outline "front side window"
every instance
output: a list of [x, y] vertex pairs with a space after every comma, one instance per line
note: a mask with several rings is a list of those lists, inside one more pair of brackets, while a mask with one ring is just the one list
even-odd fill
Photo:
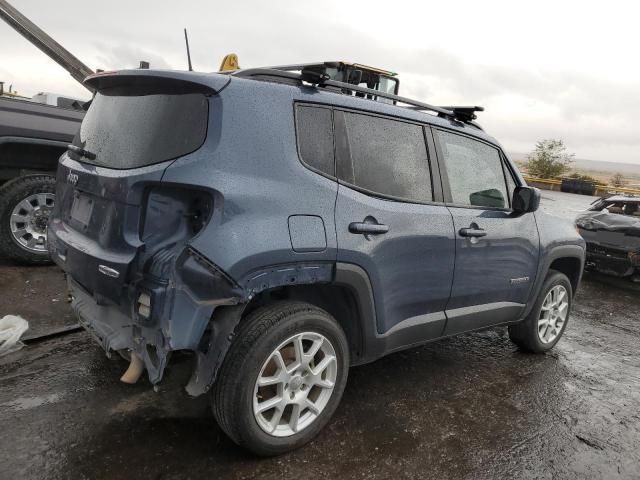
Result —
[[337, 167], [338, 178], [343, 181], [373, 194], [411, 202], [425, 202], [432, 201], [432, 187], [426, 146], [422, 127], [411, 123], [356, 113], [335, 111], [337, 137], [336, 141], [338, 146]]
[[505, 168], [505, 173], [507, 185], [507, 190], [508, 198], [507, 196], [508, 201], [512, 201], [514, 191], [517, 185], [516, 181], [513, 176], [513, 175], [509, 170]]
[[446, 178], [450, 187], [451, 199], [454, 204], [493, 208], [507, 208], [509, 204], [504, 172], [501, 157], [497, 149], [481, 142], [459, 135], [434, 129], [443, 157]]

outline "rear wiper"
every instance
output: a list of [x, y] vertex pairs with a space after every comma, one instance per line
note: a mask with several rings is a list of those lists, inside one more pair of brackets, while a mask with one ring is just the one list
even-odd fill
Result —
[[82, 157], [84, 157], [90, 160], [95, 160], [97, 155], [93, 153], [80, 147], [73, 145], [67, 145], [67, 150], [77, 154], [78, 155]]

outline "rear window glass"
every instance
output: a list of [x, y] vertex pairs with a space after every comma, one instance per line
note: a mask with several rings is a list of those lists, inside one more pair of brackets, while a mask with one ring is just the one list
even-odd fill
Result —
[[158, 163], [185, 155], [194, 151], [202, 145], [206, 137], [208, 114], [208, 101], [206, 96], [200, 92], [174, 93], [133, 94], [121, 88], [113, 88], [99, 91], [94, 98], [73, 144], [96, 155], [95, 160], [80, 156], [79, 161], [116, 169], [130, 169]]

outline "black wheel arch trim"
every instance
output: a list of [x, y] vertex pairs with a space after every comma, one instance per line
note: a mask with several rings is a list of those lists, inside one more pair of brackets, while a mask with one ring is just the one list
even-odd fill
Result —
[[579, 286], [584, 268], [585, 256], [585, 249], [580, 245], [573, 244], [569, 245], [561, 245], [549, 248], [543, 255], [539, 263], [536, 279], [532, 288], [530, 297], [522, 316], [522, 320], [528, 316], [535, 304], [552, 264], [557, 260], [564, 259], [573, 259], [578, 261], [580, 265], [577, 275], [576, 285], [572, 294], [575, 295], [578, 286]]
[[371, 362], [389, 353], [409, 348], [441, 338], [446, 318], [445, 312], [436, 312], [405, 319], [386, 332], [380, 334], [377, 330], [377, 317], [374, 292], [368, 275], [364, 269], [358, 265], [338, 262], [336, 264], [334, 284], [349, 289], [355, 298], [359, 313], [357, 320], [360, 334], [359, 356], [352, 356], [351, 365], [359, 365]]
[[241, 319], [247, 304], [241, 304], [230, 306], [220, 306], [214, 310], [211, 322], [211, 330], [206, 352], [196, 351], [196, 362], [190, 379], [185, 388], [186, 392], [191, 396], [195, 397], [206, 393], [212, 386], [215, 380], [234, 338], [234, 332]]
[[[298, 262], [270, 266], [255, 270], [242, 277], [238, 282], [239, 297], [233, 300], [239, 304], [231, 305], [219, 305], [213, 310], [210, 322], [210, 334], [206, 351], [196, 350], [196, 363], [191, 378], [185, 388], [188, 394], [192, 396], [198, 396], [208, 391], [214, 383], [234, 337], [236, 328], [242, 319], [245, 310], [252, 299], [261, 292], [281, 287], [322, 283], [328, 284], [332, 281], [334, 264], [330, 262]], [[225, 277], [226, 273], [216, 267]]]
[[301, 285], [307, 285], [319, 283], [331, 283], [333, 275], [333, 262], [326, 262], [300, 261], [300, 262], [281, 264], [255, 270], [241, 278], [238, 283], [244, 292], [247, 301], [257, 294], [263, 291], [284, 286]]

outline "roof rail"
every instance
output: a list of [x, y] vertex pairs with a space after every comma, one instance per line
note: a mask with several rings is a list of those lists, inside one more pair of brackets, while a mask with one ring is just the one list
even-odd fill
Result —
[[[472, 121], [475, 117], [474, 111], [484, 111], [483, 107], [441, 107], [435, 106], [397, 95], [329, 79], [325, 76], [316, 72], [311, 72], [293, 73], [287, 70], [281, 70], [277, 68], [252, 68], [233, 72], [231, 75], [243, 78], [262, 77], [287, 80], [310, 83], [319, 87], [334, 87], [341, 90], [337, 91], [331, 90], [336, 93], [346, 93], [357, 92], [367, 95], [372, 100], [377, 97], [384, 98], [408, 105], [415, 110], [425, 110], [435, 112], [438, 116], [448, 118], [460, 122], [467, 123], [477, 128], [481, 129], [481, 127]], [[468, 109], [472, 109], [470, 117], [468, 114]]]

